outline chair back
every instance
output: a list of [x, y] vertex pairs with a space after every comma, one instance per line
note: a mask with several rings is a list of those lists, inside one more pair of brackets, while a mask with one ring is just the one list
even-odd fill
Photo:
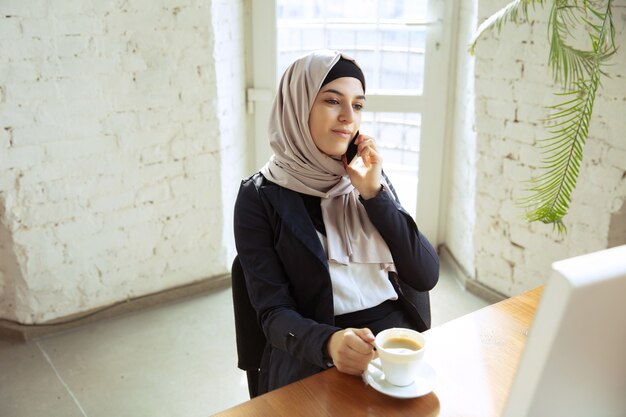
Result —
[[248, 386], [250, 398], [255, 398], [258, 394], [258, 377], [261, 359], [266, 342], [265, 336], [259, 324], [256, 311], [252, 306], [247, 289], [244, 272], [239, 260], [238, 255], [234, 259], [231, 270], [232, 292], [235, 321], [236, 341], [238, 361], [238, 368], [246, 371], [248, 380]]

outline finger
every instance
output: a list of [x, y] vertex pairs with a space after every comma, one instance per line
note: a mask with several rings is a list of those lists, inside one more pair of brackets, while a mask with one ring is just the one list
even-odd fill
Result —
[[354, 176], [359, 174], [359, 170], [356, 168], [357, 164], [362, 164], [362, 162], [356, 162], [360, 159], [355, 157], [351, 163], [349, 164], [345, 164], [344, 167], [349, 176]]
[[370, 147], [366, 147], [361, 153], [361, 157], [366, 166], [370, 166], [371, 164], [375, 164], [379, 162], [381, 158], [380, 154], [375, 150]]
[[361, 134], [355, 142], [357, 145], [367, 143], [375, 143], [375, 138], [371, 136]]
[[[353, 333], [347, 335], [346, 341], [348, 347], [357, 353], [364, 356], [369, 354], [373, 351], [373, 347], [371, 342], [363, 340], [356, 332], [351, 332]], [[360, 328], [355, 330], [361, 330]]]
[[347, 367], [341, 368], [337, 366], [337, 369], [341, 372], [351, 375], [362, 375], [366, 368], [368, 367], [362, 368], [358, 367], [354, 367], [346, 368]]
[[360, 155], [365, 151], [368, 149], [371, 149], [375, 151], [377, 150], [377, 147], [375, 139], [371, 137], [365, 137], [365, 138], [358, 142], [358, 154]]
[[373, 352], [369, 355], [359, 356], [358, 358], [348, 357], [347, 356], [339, 358], [341, 360], [335, 361], [335, 365], [341, 372], [353, 374], [361, 374], [367, 367], [370, 362], [375, 357]]
[[375, 337], [374, 335], [369, 328], [359, 328], [361, 329], [356, 329], [355, 328], [354, 333], [358, 336], [364, 341], [369, 344], [371, 344], [375, 341]]
[[367, 365], [373, 358], [374, 355], [373, 352], [367, 355], [362, 355], [357, 353], [353, 351], [351, 355], [343, 355], [335, 364], [343, 368], [364, 369]]
[[359, 140], [358, 140], [354, 142], [358, 145], [368, 146], [369, 145], [375, 146], [375, 140], [373, 137], [364, 135], [360, 135]]
[[358, 147], [358, 155], [363, 156], [363, 154], [369, 150], [371, 150], [376, 151], [377, 149], [375, 144], [373, 140], [369, 140], [362, 142]]
[[355, 157], [350, 163], [350, 164], [345, 167], [348, 174], [352, 177], [362, 177], [363, 175], [363, 170], [366, 166], [364, 161], [363, 158], [359, 157]]

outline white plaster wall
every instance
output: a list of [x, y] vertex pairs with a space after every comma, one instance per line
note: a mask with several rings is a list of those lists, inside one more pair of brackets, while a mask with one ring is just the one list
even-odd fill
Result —
[[[247, 119], [246, 113], [244, 81], [246, 76], [245, 63], [246, 56], [244, 52], [245, 46], [246, 6], [243, 1], [221, 0], [213, 0], [212, 13], [212, 26], [217, 29], [214, 32], [214, 49], [213, 58], [215, 63], [217, 95], [219, 105], [217, 110], [221, 144], [220, 151], [221, 168], [220, 175], [222, 208], [223, 206], [222, 221], [223, 231], [222, 242], [226, 259], [230, 262], [234, 258], [236, 251], [234, 243], [233, 224], [233, 208], [241, 180], [248, 175]], [[236, 22], [237, 24], [225, 24], [225, 22]], [[233, 79], [237, 84], [233, 85]]]
[[[626, 34], [626, 1], [615, 1], [614, 17], [617, 28], [616, 40], [621, 47], [610, 68], [611, 79], [604, 78], [597, 98], [577, 188], [574, 192], [570, 212], [565, 220], [569, 233], [561, 238], [549, 226], [538, 223], [529, 224], [523, 218], [523, 211], [515, 202], [525, 195], [523, 182], [538, 173], [539, 154], [535, 145], [548, 134], [542, 121], [548, 114], [547, 106], [558, 102], [547, 62], [548, 48], [546, 20], [549, 11], [538, 8], [531, 14], [531, 25], [507, 25], [500, 35], [490, 35], [481, 41], [476, 51], [475, 82], [475, 111], [477, 138], [477, 154], [475, 248], [475, 276], [478, 281], [504, 294], [510, 295], [541, 284], [549, 277], [552, 261], [606, 248], [611, 214], [619, 210], [626, 195], [626, 144], [623, 133], [626, 129], [626, 57], [623, 51]], [[479, 22], [508, 2], [501, 0], [479, 0], [478, 5]]]
[[[243, 124], [242, 106], [244, 86], [241, 60], [232, 58], [242, 56], [242, 1], [148, 0], [100, 1], [96, 2], [37, 0], [3, 0], [0, 33], [0, 317], [27, 324], [38, 323], [228, 272], [229, 266], [233, 190], [224, 190], [225, 184], [237, 184], [242, 174], [238, 159], [245, 134], [235, 127]], [[224, 69], [227, 54], [229, 69]]]
[[475, 247], [474, 241], [476, 212], [475, 208], [476, 196], [476, 132], [474, 126], [475, 113], [474, 98], [474, 58], [467, 52], [470, 41], [476, 27], [477, 15], [477, 7], [474, 1], [457, 2], [459, 6], [459, 25], [456, 33], [457, 39], [455, 93], [456, 99], [453, 105], [453, 115], [452, 136], [450, 149], [447, 153], [447, 164], [450, 168], [447, 204], [445, 238], [445, 244], [468, 276], [473, 278], [475, 271], [474, 259]]

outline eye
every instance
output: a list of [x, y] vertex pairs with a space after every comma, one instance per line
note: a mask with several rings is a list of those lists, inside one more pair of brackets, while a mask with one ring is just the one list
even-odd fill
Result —
[[364, 106], [364, 105], [360, 103], [357, 103], [353, 105], [353, 107], [356, 111], [360, 111], [363, 110]]
[[326, 99], [325, 102], [329, 104], [336, 105], [334, 104], [339, 104], [339, 101], [335, 99]]

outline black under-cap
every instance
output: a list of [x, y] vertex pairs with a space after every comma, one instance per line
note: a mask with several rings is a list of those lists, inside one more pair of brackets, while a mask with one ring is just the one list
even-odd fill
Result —
[[331, 69], [324, 80], [320, 88], [325, 85], [339, 78], [344, 77], [350, 77], [358, 79], [361, 83], [365, 93], [365, 82], [364, 75], [360, 68], [352, 61], [342, 57], [335, 64]]

